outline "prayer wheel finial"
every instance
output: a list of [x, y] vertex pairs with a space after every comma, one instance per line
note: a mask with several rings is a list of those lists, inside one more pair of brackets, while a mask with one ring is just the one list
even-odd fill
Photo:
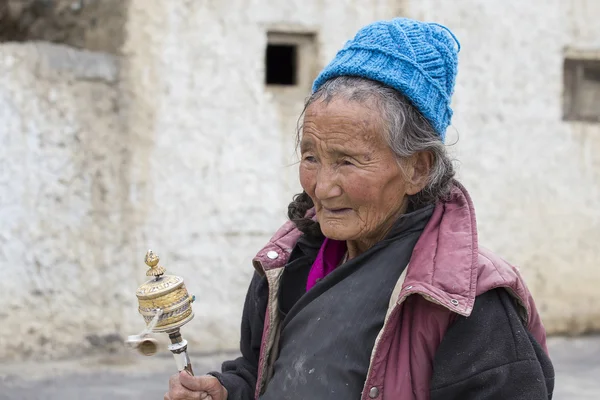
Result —
[[152, 250], [148, 250], [145, 257], [145, 264], [151, 268], [146, 272], [146, 276], [153, 276], [157, 277], [163, 275], [166, 271], [166, 269], [158, 264], [160, 259]]

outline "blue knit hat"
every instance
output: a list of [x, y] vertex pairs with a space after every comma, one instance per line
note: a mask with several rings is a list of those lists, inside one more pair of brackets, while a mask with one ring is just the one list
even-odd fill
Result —
[[451, 98], [454, 89], [460, 45], [453, 33], [446, 27], [433, 23], [426, 23], [405, 18], [397, 18], [390, 21], [379, 21], [363, 27], [352, 40], [348, 41], [331, 62], [323, 70], [313, 84], [313, 92], [317, 91], [327, 80], [340, 76], [358, 76], [380, 82], [397, 90], [409, 99], [432, 125], [443, 141], [453, 113], [450, 107]]

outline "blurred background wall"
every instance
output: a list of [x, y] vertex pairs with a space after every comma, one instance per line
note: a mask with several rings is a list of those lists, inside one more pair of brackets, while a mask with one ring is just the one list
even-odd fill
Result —
[[135, 288], [145, 280], [144, 253], [152, 247], [168, 271], [184, 277], [190, 292], [196, 295], [195, 319], [182, 330], [194, 350], [206, 352], [237, 348], [242, 303], [253, 268], [250, 260], [286, 218], [287, 203], [298, 190], [294, 148], [296, 124], [315, 75], [358, 28], [377, 19], [405, 16], [449, 25], [462, 43], [454, 106], [455, 116], [447, 141], [457, 160], [460, 179], [471, 192], [477, 209], [481, 244], [519, 265], [536, 299], [549, 332], [574, 334], [600, 330], [600, 268], [600, 56], [600, 2], [593, 0], [486, 1], [398, 0], [312, 0], [277, 2], [240, 0], [227, 1], [105, 0], [0, 0], [0, 215], [0, 359], [68, 357], [81, 352], [119, 348], [125, 337], [144, 328], [136, 309]]

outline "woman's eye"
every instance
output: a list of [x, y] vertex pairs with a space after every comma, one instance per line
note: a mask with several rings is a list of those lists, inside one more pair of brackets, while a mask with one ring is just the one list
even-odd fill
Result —
[[341, 165], [344, 166], [354, 166], [354, 163], [349, 160], [342, 160]]
[[311, 163], [316, 162], [316, 158], [313, 156], [305, 156], [302, 158], [306, 161], [307, 161]]

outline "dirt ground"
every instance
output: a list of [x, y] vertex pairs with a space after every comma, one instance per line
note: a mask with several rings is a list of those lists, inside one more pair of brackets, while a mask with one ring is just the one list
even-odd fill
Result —
[[[86, 358], [78, 360], [39, 363], [31, 362], [0, 364], [0, 400], [98, 400], [102, 399], [121, 400], [136, 400], [161, 399], [167, 388], [168, 378], [174, 371], [174, 362], [169, 354], [161, 354], [154, 357], [144, 357], [129, 353], [121, 353], [112, 355]], [[588, 336], [577, 338], [551, 338], [548, 343], [556, 372], [557, 379], [554, 400], [600, 400], [600, 336]], [[216, 369], [223, 360], [236, 354], [198, 355], [192, 356], [196, 374]]]

